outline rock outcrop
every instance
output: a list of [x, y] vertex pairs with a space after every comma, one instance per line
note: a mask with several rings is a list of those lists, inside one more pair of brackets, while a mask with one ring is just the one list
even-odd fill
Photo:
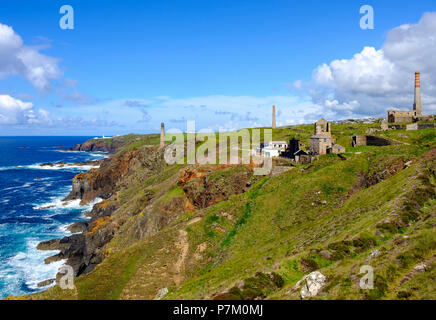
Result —
[[168, 293], [168, 289], [166, 287], [161, 289], [157, 292], [157, 293], [154, 299], [155, 300], [160, 300]]
[[[71, 266], [77, 276], [91, 272], [104, 258], [104, 253], [103, 248], [113, 237], [119, 226], [111, 222], [109, 217], [103, 218], [97, 218], [93, 217], [90, 222], [83, 222], [79, 227], [83, 232], [62, 238], [42, 242], [36, 247], [40, 250], [58, 250], [61, 252], [53, 256], [49, 257], [44, 261], [48, 264], [57, 260], [67, 259], [67, 264]], [[78, 231], [75, 227], [72, 229]], [[73, 225], [77, 227], [77, 223]]]
[[318, 271], [315, 271], [304, 277], [297, 284], [297, 286], [303, 284], [300, 294], [301, 299], [307, 299], [318, 295], [319, 294], [326, 283], [326, 277], [322, 273]]
[[104, 139], [91, 139], [81, 144], [77, 144], [77, 145], [70, 149], [67, 150], [69, 151], [73, 151], [94, 152], [104, 152], [112, 154], [116, 153], [120, 148], [120, 146], [115, 144], [108, 140]]
[[[91, 139], [81, 144], [78, 144], [72, 148], [68, 149], [70, 151], [99, 152], [103, 152], [111, 154], [114, 154], [121, 150], [124, 147], [134, 142], [144, 139], [145, 135], [130, 134], [128, 135], [117, 136], [110, 138], [97, 138]], [[148, 134], [148, 138], [152, 137]]]
[[157, 170], [161, 170], [165, 167], [165, 163], [163, 159], [163, 152], [155, 147], [146, 147], [139, 149], [125, 152], [121, 154], [112, 156], [111, 158], [103, 161], [98, 169], [92, 169], [85, 173], [81, 173], [75, 176], [72, 183], [72, 190], [65, 200], [81, 199], [83, 203], [88, 203], [98, 197], [103, 199], [107, 199], [115, 192], [119, 189], [118, 183], [121, 179], [129, 174], [135, 174], [135, 171], [139, 168], [151, 174]]
[[179, 183], [183, 188], [184, 193], [191, 203], [197, 208], [205, 208], [222, 201], [228, 200], [231, 195], [243, 193], [252, 185], [253, 171], [251, 168], [242, 166], [234, 166], [226, 168], [222, 168], [219, 166], [210, 166], [212, 167], [190, 168], [182, 171]]

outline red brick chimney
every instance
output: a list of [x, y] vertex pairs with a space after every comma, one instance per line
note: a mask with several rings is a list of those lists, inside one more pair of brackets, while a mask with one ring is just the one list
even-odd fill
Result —
[[415, 112], [417, 117], [418, 116], [422, 116], [422, 103], [421, 99], [420, 80], [420, 74], [419, 72], [415, 72], [415, 85], [414, 96], [415, 94], [414, 100], [414, 104], [413, 109]]

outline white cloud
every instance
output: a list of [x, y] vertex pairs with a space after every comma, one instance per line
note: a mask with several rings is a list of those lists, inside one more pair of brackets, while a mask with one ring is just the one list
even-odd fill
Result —
[[57, 59], [41, 54], [37, 48], [24, 45], [23, 41], [19, 35], [15, 33], [12, 27], [0, 23], [0, 78], [3, 78], [9, 75], [21, 75], [31, 82], [34, 87], [41, 91], [49, 90], [50, 86], [50, 80], [59, 78], [62, 74], [57, 64]]
[[[177, 123], [177, 121], [183, 117], [190, 120], [196, 120], [198, 124], [204, 128], [216, 130], [223, 128], [237, 128], [267, 126], [271, 126], [271, 119], [272, 105], [276, 105], [277, 119], [278, 122], [289, 123], [288, 119], [292, 119], [296, 123], [301, 123], [310, 122], [316, 119], [319, 115], [320, 107], [315, 105], [306, 99], [292, 95], [260, 96], [237, 96], [212, 95], [206, 96], [184, 98], [180, 99], [167, 97], [155, 103], [151, 103], [152, 109], [156, 107], [170, 115], [174, 115], [175, 119], [169, 119], [173, 123]], [[154, 112], [149, 112], [151, 116]]]
[[336, 118], [371, 116], [385, 115], [386, 109], [393, 108], [411, 109], [413, 102], [414, 71], [421, 71], [421, 82], [424, 107], [424, 112], [431, 113], [436, 111], [436, 49], [436, 12], [433, 13], [425, 13], [417, 24], [409, 24], [400, 26], [390, 31], [382, 48], [364, 47], [362, 51], [356, 54], [350, 59], [335, 60], [329, 63], [318, 66], [313, 73], [311, 86], [309, 91], [313, 102], [323, 108], [323, 114]]
[[293, 82], [293, 88], [294, 88], [298, 91], [304, 90], [303, 89], [303, 84], [301, 80], [297, 80]]
[[[99, 130], [102, 128], [113, 128], [119, 126], [116, 115], [113, 119], [105, 119], [102, 112], [93, 111], [87, 114], [83, 112], [76, 112], [77, 116], [71, 116], [71, 111], [67, 114], [61, 114], [55, 115], [42, 108], [36, 109], [32, 102], [26, 102], [8, 95], [4, 94], [0, 96], [0, 121], [1, 129], [3, 129], [2, 134], [9, 134], [10, 130], [18, 128], [23, 128], [35, 130], [47, 130], [55, 129], [59, 130], [76, 129], [88, 129]], [[65, 133], [70, 132], [72, 131], [65, 131]], [[39, 133], [45, 133], [45, 131]]]
[[[66, 106], [55, 110], [59, 118], [69, 118], [73, 114], [79, 114], [84, 119], [91, 119], [97, 115], [108, 123], [116, 122], [117, 126], [112, 128], [114, 133], [145, 132], [158, 132], [160, 128], [160, 123], [165, 122], [167, 129], [186, 130], [187, 120], [194, 120], [198, 130], [203, 129], [218, 130], [223, 129], [227, 130], [251, 127], [271, 126], [271, 119], [272, 105], [275, 104], [277, 109], [277, 123], [290, 123], [288, 119], [292, 120], [292, 123], [308, 123], [320, 117], [320, 108], [312, 103], [307, 99], [290, 95], [264, 96], [239, 96], [211, 95], [182, 98], [174, 98], [166, 96], [156, 97], [149, 99], [131, 98], [101, 101], [92, 105], [79, 105], [72, 107]], [[73, 122], [72, 118], [69, 124]]]
[[0, 95], [0, 124], [5, 125], [25, 125], [43, 123], [50, 123], [50, 116], [49, 112], [43, 109], [35, 110], [32, 102], [24, 102], [18, 99], [13, 98], [9, 95]]
[[436, 65], [435, 61], [436, 53], [436, 11], [429, 13], [424, 13], [418, 24], [405, 24], [391, 30], [387, 36], [383, 49], [387, 59], [394, 61], [396, 65], [409, 71], [421, 70], [429, 73], [436, 71]]

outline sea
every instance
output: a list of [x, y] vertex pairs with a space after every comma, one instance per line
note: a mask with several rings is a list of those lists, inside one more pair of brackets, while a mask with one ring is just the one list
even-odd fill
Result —
[[38, 288], [38, 283], [55, 277], [58, 270], [66, 261], [60, 261], [49, 264], [44, 264], [44, 259], [60, 251], [41, 251], [36, 249], [38, 242], [71, 235], [67, 228], [73, 222], [87, 219], [84, 214], [92, 208], [93, 203], [86, 206], [80, 206], [80, 200], [65, 202], [61, 201], [71, 191], [72, 179], [76, 174], [89, 170], [92, 166], [71, 166], [60, 167], [40, 166], [40, 164], [62, 162], [70, 163], [101, 159], [108, 156], [104, 153], [74, 152], [64, 150], [78, 143], [82, 143], [91, 137], [0, 137], [0, 299], [7, 297], [32, 293], [48, 288]]

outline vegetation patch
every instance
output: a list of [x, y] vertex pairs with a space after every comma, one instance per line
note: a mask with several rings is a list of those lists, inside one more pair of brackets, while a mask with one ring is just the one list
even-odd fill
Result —
[[228, 292], [216, 295], [213, 300], [247, 300], [262, 299], [266, 297], [272, 293], [282, 288], [284, 284], [283, 278], [278, 274], [273, 272], [269, 274], [266, 274], [261, 272], [257, 272], [254, 276], [246, 279], [241, 287], [235, 286], [231, 288]]

